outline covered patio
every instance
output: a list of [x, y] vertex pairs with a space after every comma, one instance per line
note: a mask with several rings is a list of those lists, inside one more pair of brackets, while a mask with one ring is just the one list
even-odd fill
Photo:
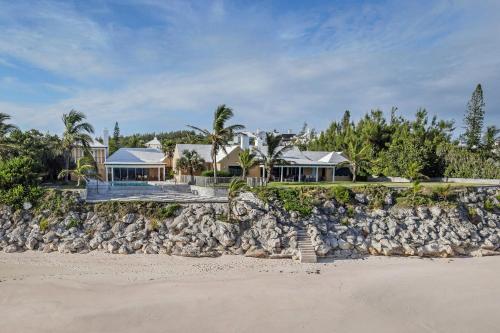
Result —
[[[346, 180], [350, 174], [345, 163], [348, 161], [340, 152], [302, 151], [295, 147], [284, 153], [280, 164], [274, 166], [271, 172], [271, 178], [273, 181], [288, 182], [317, 182], [324, 181], [333, 182], [337, 180]], [[264, 165], [260, 165], [260, 177], [266, 177], [266, 171]]]
[[[333, 182], [337, 180], [345, 180], [349, 177], [345, 167], [338, 168], [337, 166], [330, 166], [318, 165], [314, 166], [308, 165], [279, 165], [274, 167], [271, 173], [271, 178], [273, 181], [286, 182]], [[261, 177], [266, 177], [266, 173], [264, 166], [260, 165], [260, 173]]]
[[125, 165], [107, 164], [106, 167], [106, 181], [112, 181], [110, 182], [119, 181], [164, 181], [166, 172], [165, 165]]

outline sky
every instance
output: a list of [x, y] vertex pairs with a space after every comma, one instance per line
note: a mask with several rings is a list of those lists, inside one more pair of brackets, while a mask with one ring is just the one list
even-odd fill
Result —
[[105, 128], [112, 130], [116, 120], [123, 134], [167, 131], [186, 128], [186, 124], [210, 127], [213, 112], [219, 103], [232, 107], [235, 113], [234, 122], [245, 124], [248, 129], [299, 130], [305, 122], [317, 130], [325, 129], [332, 120], [340, 120], [344, 110], [350, 110], [355, 120], [377, 107], [387, 112], [395, 105], [401, 115], [411, 117], [420, 106], [442, 119], [455, 120], [459, 132], [467, 103], [478, 82], [483, 85], [486, 107], [485, 124], [500, 126], [500, 1], [409, 0], [405, 1], [170, 1], [166, 0], [44, 1], [0, 0], [0, 112], [11, 114], [13, 123], [24, 129], [34, 128], [55, 133], [62, 132], [61, 115], [73, 109], [84, 112], [99, 134]]

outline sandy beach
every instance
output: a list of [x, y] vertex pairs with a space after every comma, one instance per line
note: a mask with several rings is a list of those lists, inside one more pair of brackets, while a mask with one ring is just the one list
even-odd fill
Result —
[[372, 257], [362, 260], [341, 260], [315, 264], [302, 264], [289, 260], [267, 260], [230, 256], [215, 258], [189, 258], [160, 255], [136, 255], [124, 256], [95, 253], [85, 255], [49, 254], [27, 252], [12, 254], [0, 253], [0, 332], [261, 332], [265, 331], [280, 332], [447, 332], [496, 331], [500, 325], [500, 318], [497, 314], [500, 308], [500, 257], [445, 259], [428, 259]]

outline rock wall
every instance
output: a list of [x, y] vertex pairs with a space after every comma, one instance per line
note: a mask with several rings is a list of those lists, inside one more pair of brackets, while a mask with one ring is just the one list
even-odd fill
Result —
[[[241, 194], [233, 204], [228, 218], [228, 204], [186, 204], [177, 209], [173, 217], [156, 218], [140, 212], [103, 211], [98, 205], [88, 204], [79, 198], [77, 193], [65, 193], [64, 200], [76, 201], [70, 209], [57, 216], [50, 210], [36, 210], [27, 205], [27, 209], [15, 212], [8, 207], [0, 208], [0, 250], [11, 252], [31, 250], [49, 252], [56, 251], [64, 253], [86, 253], [90, 251], [104, 251], [121, 254], [141, 253], [178, 255], [199, 257], [232, 254], [268, 258], [297, 258], [299, 254], [297, 247], [297, 229], [305, 229], [310, 236], [318, 256], [330, 256], [346, 258], [355, 258], [366, 255], [407, 255], [432, 256], [489, 255], [500, 254], [500, 216], [498, 210], [498, 188], [469, 189], [459, 197], [456, 207], [441, 207], [437, 206], [410, 208], [398, 207], [388, 198], [383, 209], [369, 209], [370, 197], [362, 194], [356, 195], [356, 203], [349, 208], [332, 200], [324, 200], [313, 209], [313, 213], [307, 218], [300, 217], [297, 213], [284, 211], [279, 202], [264, 203], [249, 192]], [[486, 210], [483, 203], [487, 200], [497, 206]]]

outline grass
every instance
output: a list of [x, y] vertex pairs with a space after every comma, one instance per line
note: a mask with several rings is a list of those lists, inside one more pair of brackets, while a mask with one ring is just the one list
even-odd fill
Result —
[[[317, 182], [319, 183], [311, 182], [271, 182], [267, 187], [280, 188], [289, 188], [312, 187], [332, 187], [337, 185], [341, 185], [350, 188], [365, 186], [384, 186], [394, 188], [408, 188], [412, 186], [412, 183], [388, 182], [358, 182], [354, 183], [350, 181], [337, 181], [335, 182]], [[445, 185], [449, 185], [452, 187], [470, 187], [487, 186], [491, 186], [491, 185], [476, 183], [454, 183], [432, 182], [426, 182], [421, 184], [427, 188], [432, 188], [441, 186]]]

